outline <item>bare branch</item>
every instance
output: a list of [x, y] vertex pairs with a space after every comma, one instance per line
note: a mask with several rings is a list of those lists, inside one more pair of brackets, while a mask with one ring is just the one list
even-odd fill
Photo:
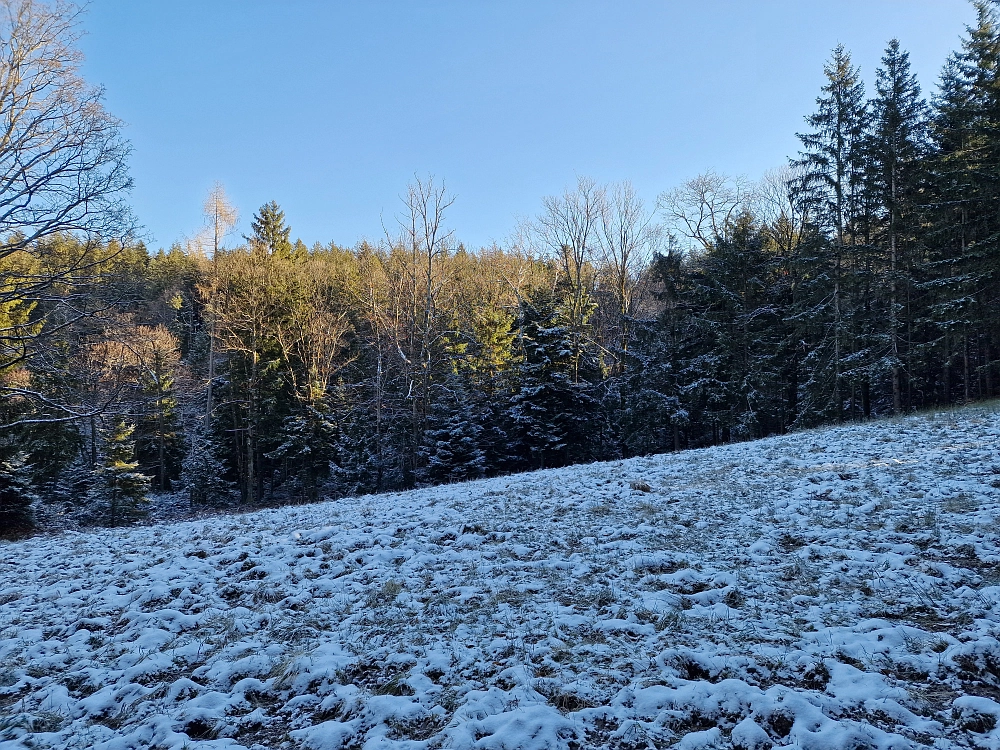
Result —
[[726, 237], [734, 221], [747, 206], [752, 197], [752, 191], [744, 178], [732, 178], [710, 170], [661, 195], [657, 202], [669, 225], [679, 233], [697, 243], [703, 249], [711, 248], [717, 238]]

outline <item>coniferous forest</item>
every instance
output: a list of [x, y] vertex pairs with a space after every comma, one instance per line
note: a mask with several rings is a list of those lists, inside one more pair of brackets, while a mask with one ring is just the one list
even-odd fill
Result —
[[832, 50], [813, 113], [804, 113], [799, 154], [758, 182], [707, 171], [646, 204], [628, 183], [603, 185], [582, 177], [561, 195], [541, 199], [536, 218], [521, 223], [502, 246], [466, 248], [448, 226], [453, 197], [442, 180], [418, 175], [401, 196], [397, 218], [376, 241], [308, 246], [293, 239], [294, 220], [274, 200], [263, 204], [237, 233], [238, 215], [220, 184], [206, 197], [204, 231], [167, 249], [149, 251], [127, 204], [129, 147], [97, 90], [80, 78], [74, 19], [54, 10], [8, 15], [0, 46], [0, 91], [6, 136], [0, 144], [0, 533], [71, 524], [125, 525], [148, 516], [162, 497], [194, 510], [281, 504], [475, 479], [498, 474], [685, 449], [995, 397], [1000, 389], [1000, 2], [981, 0], [977, 19], [931, 89], [921, 89], [900, 43], [889, 42], [868, 91], [847, 49]]

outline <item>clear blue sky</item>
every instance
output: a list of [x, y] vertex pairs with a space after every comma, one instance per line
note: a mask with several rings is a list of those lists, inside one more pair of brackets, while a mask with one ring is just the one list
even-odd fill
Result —
[[294, 238], [351, 245], [363, 237], [376, 238], [399, 211], [399, 196], [415, 172], [444, 178], [457, 199], [449, 218], [458, 238], [472, 248], [506, 237], [518, 217], [536, 214], [542, 196], [558, 192], [580, 173], [602, 181], [630, 178], [647, 199], [708, 168], [755, 178], [797, 151], [796, 137], [823, 84], [822, 65], [837, 42], [849, 48], [870, 87], [886, 41], [896, 36], [910, 55], [926, 94], [933, 93], [941, 66], [975, 15], [966, 0], [635, 0], [591, 2], [461, 0], [393, 2], [166, 0], [92, 0], [83, 21], [87, 79], [106, 86], [108, 108], [127, 123], [126, 133], [133, 144], [134, 206], [156, 249], [199, 229], [202, 202], [213, 181], [221, 180], [242, 212], [244, 233], [256, 208], [274, 198], [284, 207]]

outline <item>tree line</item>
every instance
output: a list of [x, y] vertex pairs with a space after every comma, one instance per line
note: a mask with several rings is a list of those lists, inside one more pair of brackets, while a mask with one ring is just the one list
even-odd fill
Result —
[[[604, 185], [582, 178], [562, 194], [543, 199], [537, 218], [522, 223], [504, 245], [466, 249], [447, 228], [451, 194], [434, 178], [416, 178], [402, 197], [398, 226], [380, 240], [351, 247], [294, 242], [283, 210], [272, 200], [255, 213], [246, 237], [233, 237], [238, 215], [219, 185], [205, 201], [205, 230], [194, 239], [151, 254], [126, 231], [132, 221], [119, 197], [129, 184], [121, 165], [128, 151], [92, 91], [74, 78], [83, 143], [96, 143], [90, 173], [105, 177], [69, 211], [25, 210], [39, 191], [19, 195], [17, 170], [36, 144], [0, 149], [0, 526], [8, 530], [70, 519], [118, 525], [143, 516], [151, 492], [179, 495], [194, 508], [284, 503], [474, 479], [497, 474], [693, 448], [813, 426], [996, 397], [1000, 340], [1000, 6], [992, 0], [976, 3], [977, 19], [944, 66], [936, 95], [927, 103], [899, 43], [888, 43], [870, 96], [846, 49], [836, 47], [824, 69], [825, 81], [791, 163], [755, 183], [707, 171], [646, 205], [629, 183]], [[61, 18], [36, 15], [5, 33]], [[54, 168], [53, 196], [64, 189]], [[34, 6], [6, 0], [7, 10]]]

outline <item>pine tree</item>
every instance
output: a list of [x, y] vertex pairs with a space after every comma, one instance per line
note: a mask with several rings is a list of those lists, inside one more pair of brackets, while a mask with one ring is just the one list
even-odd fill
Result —
[[30, 530], [34, 525], [33, 505], [38, 500], [32, 489], [32, 479], [27, 455], [21, 451], [7, 458], [0, 459], [0, 539]]
[[149, 477], [138, 472], [138, 462], [134, 460], [133, 425], [127, 424], [123, 418], [119, 418], [112, 429], [105, 434], [103, 462], [95, 469], [95, 480], [90, 492], [90, 500], [96, 507], [96, 515], [106, 520], [108, 525], [115, 526], [141, 518], [145, 515], [148, 503], [147, 493], [150, 485]]
[[699, 445], [701, 425], [699, 406], [701, 395], [709, 382], [699, 368], [705, 361], [703, 356], [708, 350], [704, 340], [704, 332], [694, 315], [692, 275], [688, 260], [679, 252], [671, 250], [654, 258], [652, 273], [660, 288], [656, 294], [662, 308], [657, 320], [636, 326], [622, 387], [626, 404], [618, 419], [618, 429], [624, 452], [628, 455], [641, 455]]
[[255, 504], [265, 500], [266, 480], [275, 469], [265, 455], [282, 445], [284, 420], [295, 410], [294, 393], [288, 381], [286, 362], [276, 335], [290, 292], [287, 270], [291, 263], [263, 252], [258, 244], [253, 251], [226, 253], [219, 258], [219, 279], [213, 319], [219, 349], [218, 388], [213, 390], [216, 436], [233, 462], [242, 502]]
[[713, 367], [701, 376], [713, 385], [711, 396], [715, 413], [712, 418], [723, 432], [722, 439], [759, 437], [782, 428], [778, 405], [780, 388], [778, 377], [781, 342], [787, 337], [787, 312], [775, 297], [775, 260], [765, 247], [765, 236], [755, 219], [748, 213], [733, 221], [725, 237], [718, 237], [699, 260], [693, 293], [697, 316], [708, 346], [722, 355], [712, 359]]
[[332, 399], [336, 410], [340, 417], [340, 424], [331, 469], [333, 482], [339, 494], [348, 496], [384, 491], [390, 468], [386, 449], [384, 417], [375, 398], [369, 395], [368, 383], [363, 382], [350, 385], [341, 380], [332, 391]]
[[477, 311], [472, 321], [474, 341], [465, 359], [468, 381], [463, 391], [463, 399], [468, 401], [468, 407], [475, 415], [475, 423], [481, 427], [477, 440], [483, 454], [486, 475], [512, 471], [519, 461], [512, 445], [512, 431], [507, 406], [513, 394], [512, 381], [516, 364], [514, 350], [516, 316], [503, 309], [488, 308]]
[[616, 430], [623, 455], [630, 456], [653, 454], [680, 449], [682, 432], [689, 424], [688, 413], [682, 402], [678, 359], [672, 347], [666, 322], [662, 319], [658, 321], [634, 321], [630, 329], [630, 337], [624, 374], [613, 381], [613, 400], [621, 404], [615, 415]]
[[94, 467], [83, 450], [78, 449], [73, 458], [63, 465], [52, 483], [47, 487], [46, 500], [53, 503], [60, 503], [67, 513], [74, 515], [83, 515], [87, 521], [90, 489], [94, 483], [95, 477]]

